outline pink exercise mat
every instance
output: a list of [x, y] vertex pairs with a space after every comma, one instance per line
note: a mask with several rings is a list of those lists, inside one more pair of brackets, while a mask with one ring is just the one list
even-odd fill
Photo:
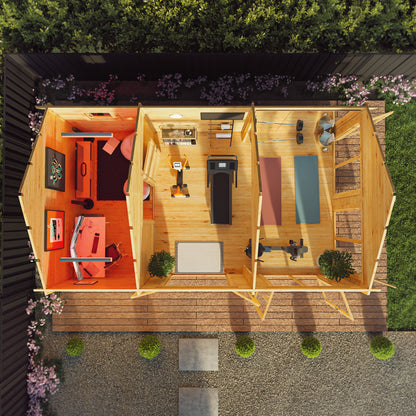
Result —
[[262, 189], [262, 202], [261, 225], [281, 225], [281, 158], [259, 158]]

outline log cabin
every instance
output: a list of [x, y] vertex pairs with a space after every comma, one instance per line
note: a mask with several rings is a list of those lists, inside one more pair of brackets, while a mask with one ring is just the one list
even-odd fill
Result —
[[[130, 292], [133, 299], [157, 292], [233, 292], [254, 306], [261, 318], [265, 318], [275, 292], [321, 292], [328, 304], [353, 320], [345, 293], [351, 292], [370, 293], [377, 290], [375, 274], [395, 198], [394, 189], [375, 130], [373, 120], [367, 107], [275, 107], [265, 106], [185, 107], [139, 106], [69, 107], [48, 106], [19, 191], [19, 198], [29, 235], [43, 292]], [[354, 275], [338, 282], [325, 278], [318, 265], [318, 258], [324, 251], [338, 249], [343, 244], [350, 245], [357, 261]], [[163, 278], [150, 275], [148, 267], [151, 256], [163, 250], [175, 257], [175, 269]], [[352, 164], [359, 168], [359, 181], [354, 189], [339, 191], [336, 186], [336, 172]], [[361, 227], [347, 236], [340, 234], [337, 224], [340, 215], [360, 212]], [[336, 147], [353, 132], [360, 132], [360, 146], [336, 164]], [[340, 292], [346, 306], [335, 305], [326, 298], [328, 292]], [[335, 113], [342, 114], [335, 122]]]

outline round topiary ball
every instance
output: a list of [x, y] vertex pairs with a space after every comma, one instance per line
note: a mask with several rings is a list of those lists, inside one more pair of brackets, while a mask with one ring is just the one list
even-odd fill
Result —
[[246, 336], [242, 336], [237, 339], [237, 340], [235, 344], [235, 349], [237, 353], [238, 354], [242, 357], [246, 358], [251, 356], [254, 353], [255, 349], [255, 344], [253, 340], [250, 337]]
[[77, 337], [73, 337], [67, 342], [66, 347], [66, 352], [71, 356], [77, 356], [81, 355], [84, 350], [85, 347], [84, 342], [81, 338]]
[[155, 336], [153, 335], [147, 335], [140, 341], [139, 348], [139, 352], [141, 356], [147, 359], [151, 359], [155, 357], [160, 353], [161, 349], [161, 343], [159, 339]]
[[382, 336], [376, 336], [371, 340], [370, 345], [370, 350], [375, 357], [382, 360], [386, 360], [390, 358], [394, 355], [395, 350], [394, 349], [394, 345], [392, 341], [386, 337]]
[[304, 339], [301, 344], [301, 349], [303, 354], [308, 357], [310, 358], [314, 358], [319, 356], [322, 350], [322, 347], [318, 339], [314, 337], [310, 336], [305, 338]]

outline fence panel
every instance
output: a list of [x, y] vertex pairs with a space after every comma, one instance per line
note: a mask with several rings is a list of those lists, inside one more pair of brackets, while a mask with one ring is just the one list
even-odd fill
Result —
[[2, 198], [3, 208], [1, 226], [1, 268], [0, 301], [1, 320], [0, 329], [0, 414], [4, 416], [13, 416], [25, 414], [27, 406], [26, 379], [27, 365], [27, 328], [29, 319], [25, 312], [28, 298], [31, 296], [34, 285], [35, 268], [28, 258], [30, 251], [27, 232], [18, 201], [18, 191], [31, 150], [31, 133], [28, 127], [28, 112], [32, 104], [35, 81], [34, 73], [23, 69], [7, 55], [5, 59], [4, 88], [4, 111], [2, 181]]

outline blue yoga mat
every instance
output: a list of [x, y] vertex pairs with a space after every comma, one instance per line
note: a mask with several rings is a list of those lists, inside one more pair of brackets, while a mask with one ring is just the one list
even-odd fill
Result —
[[320, 223], [320, 211], [319, 188], [318, 156], [297, 156], [294, 158], [295, 166], [295, 184], [296, 206], [296, 221], [298, 224], [305, 223]]

